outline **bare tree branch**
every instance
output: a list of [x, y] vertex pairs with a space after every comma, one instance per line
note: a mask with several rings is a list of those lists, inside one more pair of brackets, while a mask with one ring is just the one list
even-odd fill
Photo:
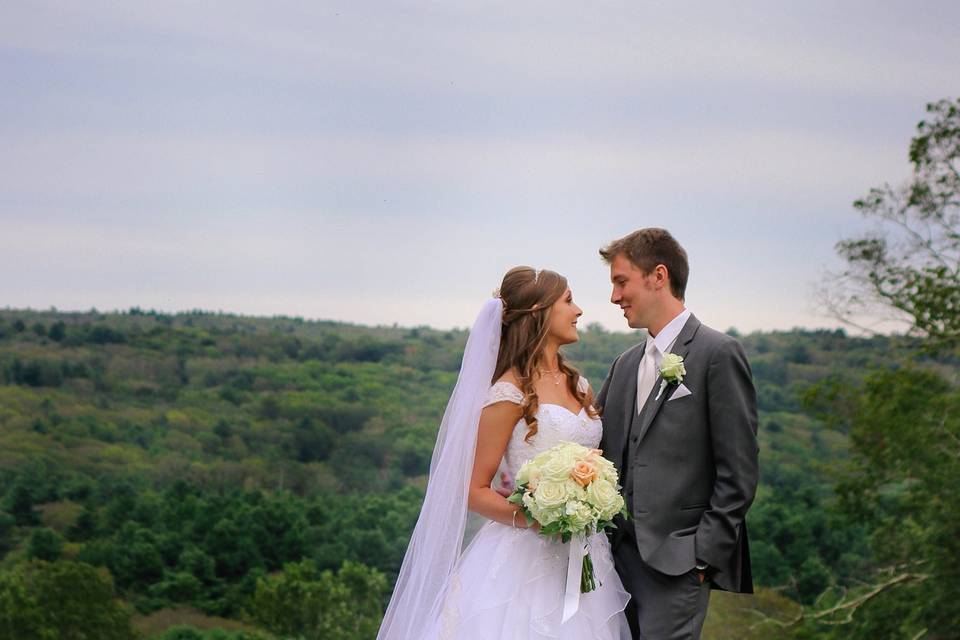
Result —
[[[753, 623], [749, 628], [753, 630], [763, 625], [770, 624], [782, 629], [791, 628], [807, 620], [817, 621], [822, 624], [839, 625], [851, 623], [856, 612], [865, 604], [886, 591], [899, 585], [913, 581], [921, 582], [929, 579], [930, 574], [906, 572], [897, 574], [886, 581], [871, 586], [868, 591], [848, 600], [844, 597], [836, 604], [825, 609], [810, 611], [801, 606], [796, 616], [786, 620], [777, 619], [755, 609], [746, 609], [746, 612], [760, 618], [757, 622]], [[829, 619], [839, 614], [843, 614], [842, 619]], [[827, 591], [819, 597], [824, 597]]]

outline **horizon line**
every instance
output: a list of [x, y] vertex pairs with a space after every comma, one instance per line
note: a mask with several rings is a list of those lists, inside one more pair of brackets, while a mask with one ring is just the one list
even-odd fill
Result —
[[[459, 327], [443, 328], [422, 324], [418, 325], [386, 324], [368, 324], [354, 321], [329, 318], [313, 318], [304, 316], [280, 314], [269, 315], [197, 308], [168, 311], [134, 305], [124, 309], [117, 308], [105, 310], [92, 307], [84, 310], [74, 309], [60, 309], [52, 305], [47, 309], [5, 306], [0, 310], [0, 314], [26, 313], [31, 314], [92, 315], [137, 316], [211, 316], [255, 320], [286, 320], [299, 322], [320, 324], [324, 323], [371, 329], [385, 329], [402, 330], [425, 329], [438, 332], [468, 332], [470, 327]], [[738, 336], [746, 337], [761, 334], [814, 333], [840, 333], [847, 338], [868, 338], [880, 336], [888, 338], [909, 337], [902, 333], [892, 332], [888, 333], [878, 332], [873, 334], [861, 333], [852, 333], [848, 328], [840, 326], [832, 328], [822, 327], [806, 327], [797, 325], [787, 329], [756, 329], [749, 332], [743, 332], [734, 326], [722, 330], [729, 335], [732, 330]], [[619, 334], [644, 333], [644, 329], [610, 330], [599, 322], [589, 322], [580, 331], [598, 331], [609, 334]]]

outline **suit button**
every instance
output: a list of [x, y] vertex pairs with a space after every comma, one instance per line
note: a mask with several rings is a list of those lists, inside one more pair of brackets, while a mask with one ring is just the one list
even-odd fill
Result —
[[635, 445], [638, 441], [638, 436], [633, 436], [631, 439], [631, 443]]

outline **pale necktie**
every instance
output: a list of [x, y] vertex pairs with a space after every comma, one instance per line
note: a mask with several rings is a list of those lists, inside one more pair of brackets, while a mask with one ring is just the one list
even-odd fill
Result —
[[637, 409], [638, 415], [642, 410], [644, 405], [648, 397], [652, 390], [657, 378], [657, 360], [656, 355], [658, 350], [652, 337], [647, 340], [644, 355], [639, 366], [637, 386]]

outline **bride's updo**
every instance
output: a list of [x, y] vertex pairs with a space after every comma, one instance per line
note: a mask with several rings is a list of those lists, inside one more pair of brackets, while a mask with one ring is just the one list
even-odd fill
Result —
[[[546, 345], [552, 305], [566, 292], [568, 285], [566, 278], [556, 272], [548, 270], [536, 270], [527, 266], [519, 266], [511, 269], [504, 276], [498, 294], [504, 305], [502, 334], [497, 362], [492, 383], [502, 377], [507, 371], [514, 369], [518, 379], [518, 386], [525, 396], [521, 406], [528, 431], [525, 439], [529, 440], [537, 431], [537, 420], [535, 416], [540, 404], [533, 383], [537, 365]], [[592, 418], [598, 417], [592, 406], [592, 394], [583, 392], [578, 388], [579, 372], [565, 361], [562, 354], [558, 352], [558, 367], [566, 376], [566, 382], [569, 390]]]

